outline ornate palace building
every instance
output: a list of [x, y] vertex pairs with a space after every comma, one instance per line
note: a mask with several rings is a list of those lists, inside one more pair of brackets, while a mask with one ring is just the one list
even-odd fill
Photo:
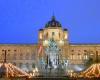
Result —
[[[45, 25], [44, 29], [40, 29], [38, 34], [38, 38], [39, 40], [37, 44], [0, 44], [0, 62], [3, 62], [4, 60], [5, 53], [7, 54], [6, 59], [7, 57], [7, 62], [13, 63], [15, 65], [26, 70], [30, 71], [38, 64], [37, 61], [41, 59], [44, 59], [45, 63], [49, 63], [49, 59], [51, 60], [52, 64], [56, 64], [54, 67], [56, 67], [57, 64], [61, 63], [65, 63], [69, 62], [71, 64], [82, 64], [84, 65], [86, 61], [91, 60], [95, 62], [97, 56], [98, 54], [98, 58], [100, 54], [100, 44], [73, 44], [69, 42], [69, 34], [67, 29], [63, 29], [61, 23], [56, 20], [54, 16], [53, 16], [51, 20]], [[52, 53], [52, 55], [50, 54], [48, 53]]]

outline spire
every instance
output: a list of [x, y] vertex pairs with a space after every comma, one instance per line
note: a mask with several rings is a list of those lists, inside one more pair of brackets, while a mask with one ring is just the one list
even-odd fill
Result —
[[53, 14], [52, 19], [53, 20], [55, 20], [55, 16]]
[[53, 11], [52, 20], [56, 20], [55, 17], [54, 13]]

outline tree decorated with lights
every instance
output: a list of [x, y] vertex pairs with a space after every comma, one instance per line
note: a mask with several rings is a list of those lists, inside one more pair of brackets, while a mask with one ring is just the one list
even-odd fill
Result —
[[49, 40], [48, 41], [48, 45], [45, 49], [45, 54], [46, 58], [44, 62], [45, 62], [45, 70], [51, 74], [51, 75], [56, 76], [54, 75], [59, 76], [63, 76], [65, 72], [65, 64], [67, 60], [66, 59], [62, 57], [61, 50], [58, 45], [56, 41], [52, 38]]
[[57, 68], [57, 65], [58, 67], [60, 60], [59, 62], [60, 54], [60, 50], [57, 45], [55, 41], [52, 39], [51, 38], [48, 42], [48, 46], [45, 51], [47, 57], [47, 61], [45, 62], [47, 62], [47, 66], [53, 68]]

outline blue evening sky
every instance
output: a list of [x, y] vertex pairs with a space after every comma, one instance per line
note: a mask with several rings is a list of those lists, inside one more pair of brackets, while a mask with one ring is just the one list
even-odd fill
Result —
[[37, 43], [38, 41], [38, 31], [40, 28], [44, 28], [45, 24], [50, 20], [54, 12], [54, 16], [55, 15], [57, 20], [62, 24], [63, 28], [67, 28], [69, 31], [69, 39], [70, 43], [100, 43], [100, 0], [0, 0], [0, 43]]

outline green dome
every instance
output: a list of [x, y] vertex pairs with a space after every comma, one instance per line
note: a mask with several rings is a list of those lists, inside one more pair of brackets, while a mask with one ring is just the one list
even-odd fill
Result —
[[61, 25], [57, 20], [56, 22], [55, 16], [52, 16], [52, 18], [50, 22], [49, 20], [45, 26], [45, 28], [52, 27], [61, 27]]

